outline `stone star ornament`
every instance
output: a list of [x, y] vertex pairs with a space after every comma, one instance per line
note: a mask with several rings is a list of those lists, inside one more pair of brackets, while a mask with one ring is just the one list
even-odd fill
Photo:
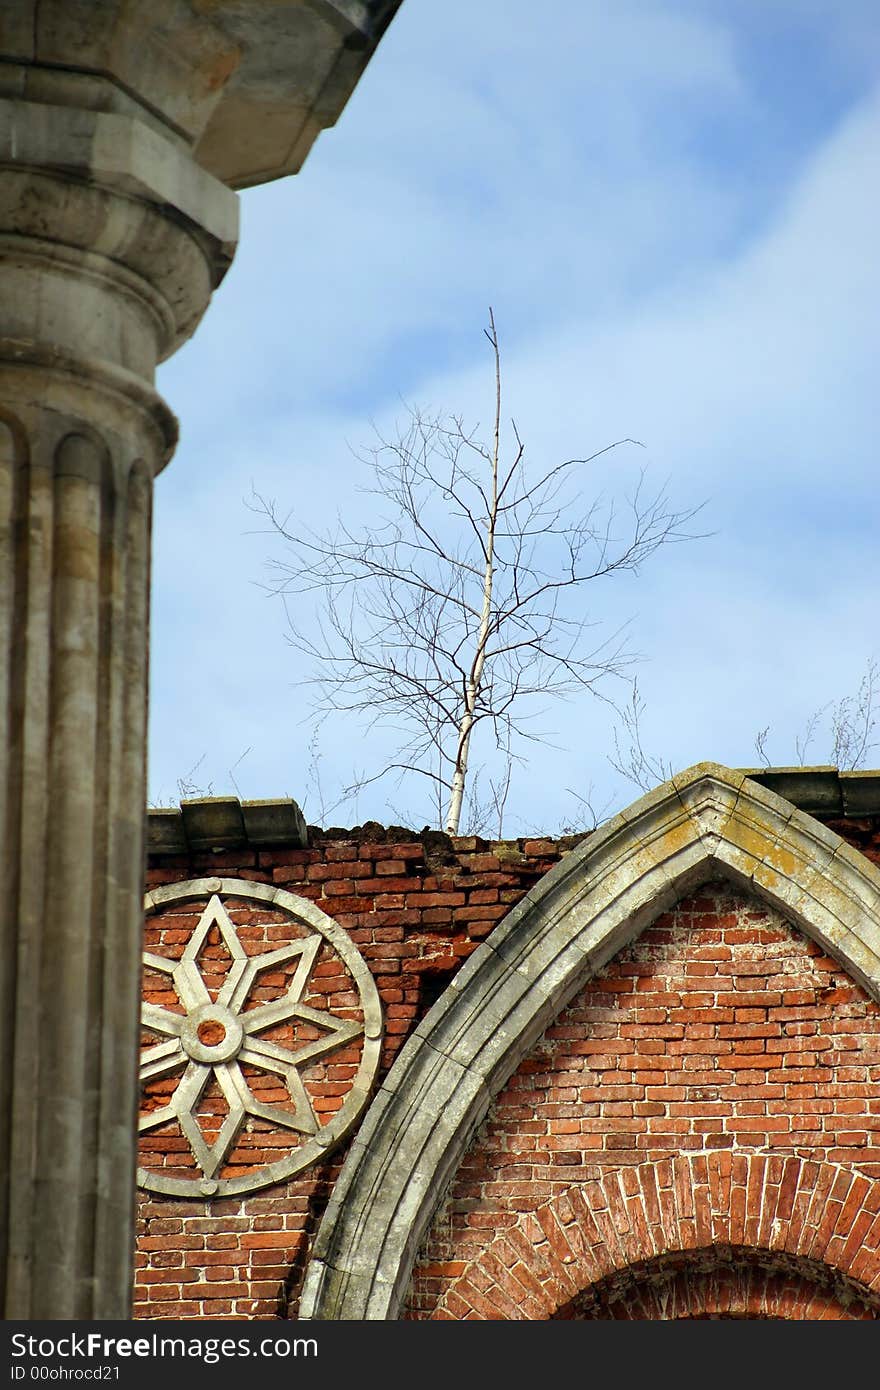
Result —
[[[199, 1177], [169, 1176], [159, 1168], [140, 1168], [139, 1185], [168, 1195], [221, 1196], [254, 1190], [296, 1175], [348, 1135], [366, 1105], [378, 1065], [382, 1027], [380, 999], [370, 972], [345, 931], [309, 901], [272, 886], [231, 879], [201, 879], [159, 888], [146, 896], [147, 915], [182, 902], [208, 899], [179, 960], [145, 951], [144, 968], [169, 977], [183, 1012], [145, 1001], [142, 1006], [142, 1027], [161, 1040], [141, 1050], [141, 1086], [179, 1072], [181, 1076], [167, 1104], [140, 1113], [139, 1130], [143, 1134], [176, 1120], [194, 1158]], [[340, 1109], [322, 1126], [300, 1069], [338, 1051], [363, 1035], [360, 1065]], [[328, 946], [341, 960], [357, 991], [362, 1022], [304, 1004], [321, 946]], [[258, 954], [247, 954], [223, 900], [230, 898], [242, 906], [275, 907], [295, 925], [290, 942]], [[249, 1116], [291, 1135], [291, 1151], [282, 1158], [226, 1179], [221, 1173]], [[228, 952], [229, 966], [216, 997], [212, 997], [199, 958], [214, 927]], [[208, 1138], [198, 1120], [198, 1107], [213, 1078], [229, 1107], [216, 1136]], [[281, 1079], [286, 1097], [278, 1103], [262, 1102], [250, 1087], [243, 1065]], [[283, 993], [271, 1002], [253, 1003], [252, 992], [267, 971], [289, 970], [296, 965]], [[284, 1046], [262, 1036], [279, 1025], [300, 1021], [318, 1037]]]

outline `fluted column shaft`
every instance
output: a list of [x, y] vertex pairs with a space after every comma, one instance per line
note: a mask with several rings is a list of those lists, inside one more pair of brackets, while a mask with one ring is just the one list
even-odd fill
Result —
[[153, 477], [171, 456], [176, 422], [153, 389], [154, 366], [193, 331], [232, 252], [235, 196], [192, 163], [185, 149], [131, 117], [0, 100], [0, 863], [0, 1305], [5, 1318], [126, 1318], [130, 1294], [136, 1122], [136, 1048], [142, 918], [150, 514]]

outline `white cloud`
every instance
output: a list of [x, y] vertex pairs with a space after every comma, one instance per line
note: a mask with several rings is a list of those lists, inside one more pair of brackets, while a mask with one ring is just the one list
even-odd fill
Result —
[[[716, 537], [662, 552], [636, 583], [615, 581], [601, 597], [611, 624], [637, 612], [632, 639], [651, 658], [642, 675], [649, 743], [673, 763], [709, 757], [751, 763], [754, 732], [770, 722], [781, 762], [792, 758], [794, 732], [818, 706], [853, 689], [874, 646], [877, 507], [873, 449], [878, 272], [875, 253], [877, 100], [864, 99], [812, 144], [756, 152], [756, 186], [729, 168], [724, 149], [690, 148], [689, 124], [725, 113], [743, 141], [759, 139], [767, 92], [756, 92], [745, 59], [753, 35], [733, 31], [728, 6], [657, 4], [560, 5], [551, 27], [528, 4], [452, 7], [445, 24], [403, 8], [336, 131], [322, 136], [299, 178], [245, 195], [241, 256], [194, 341], [164, 372], [164, 388], [183, 420], [183, 445], [158, 487], [151, 788], [166, 795], [204, 752], [203, 778], [227, 785], [226, 769], [252, 745], [236, 776], [246, 796], [302, 795], [309, 755], [303, 701], [278, 611], [254, 588], [268, 547], [240, 502], [252, 479], [316, 523], [338, 505], [357, 516], [357, 466], [344, 445], [369, 438], [369, 416], [393, 413], [398, 392], [485, 419], [489, 368], [480, 335], [487, 299], [494, 301], [505, 342], [506, 397], [531, 448], [547, 459], [594, 448], [625, 434], [646, 440], [652, 474], [682, 506], [709, 498], [704, 520]], [[562, 708], [551, 722], [570, 753], [542, 753], [520, 821], [557, 827], [573, 777], [609, 790], [607, 709]], [[322, 749], [327, 778], [346, 775], [364, 749], [355, 732]], [[602, 473], [610, 485], [644, 459], [639, 451], [614, 457]], [[357, 812], [388, 818], [380, 798]], [[837, 32], [827, 10], [809, 20]]]

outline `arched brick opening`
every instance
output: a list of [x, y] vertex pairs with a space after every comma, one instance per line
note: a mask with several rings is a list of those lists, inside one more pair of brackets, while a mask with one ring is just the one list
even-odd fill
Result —
[[878, 1299], [858, 1284], [816, 1262], [775, 1253], [719, 1247], [699, 1251], [682, 1252], [632, 1266], [588, 1288], [553, 1315], [559, 1320], [876, 1320], [880, 1315]]
[[[880, 1316], [880, 1191], [874, 1183], [837, 1165], [755, 1154], [692, 1154], [626, 1168], [562, 1193], [500, 1233], [458, 1277], [430, 1316], [450, 1320], [541, 1320], [579, 1316], [618, 1316], [597, 1310], [623, 1298], [636, 1308], [636, 1294], [654, 1284], [654, 1308], [663, 1283], [689, 1310], [676, 1316], [711, 1316], [734, 1297], [738, 1282], [730, 1274], [739, 1266], [739, 1306], [753, 1311], [725, 1312], [726, 1316], [816, 1316], [805, 1311], [817, 1297], [824, 1316], [869, 1316]], [[784, 1296], [799, 1313], [755, 1311]], [[727, 1267], [726, 1293], [719, 1271]], [[650, 1313], [631, 1312], [628, 1316], [651, 1317]]]
[[[880, 1000], [880, 871], [832, 832], [744, 775], [712, 764], [700, 764], [643, 798], [574, 851], [523, 898], [472, 956], [410, 1038], [374, 1100], [352, 1146], [316, 1239], [304, 1287], [301, 1318], [380, 1319], [400, 1317], [421, 1239], [493, 1100], [548, 1026], [582, 987], [665, 911], [698, 887], [720, 878], [775, 910], [833, 957], [873, 1000]], [[500, 1303], [505, 1262], [497, 1268], [472, 1269], [467, 1294], [447, 1315], [546, 1318], [582, 1289], [621, 1265], [582, 1271], [573, 1285], [562, 1263], [541, 1292], [516, 1274], [506, 1310]], [[697, 1201], [693, 1218], [675, 1207], [682, 1229], [712, 1211], [709, 1229], [655, 1248], [636, 1243], [623, 1265], [672, 1250], [722, 1243], [775, 1249], [776, 1230], [732, 1238], [728, 1226], [738, 1219], [738, 1197], [729, 1210]], [[838, 1213], [838, 1189], [845, 1184], [847, 1213], [859, 1221], [859, 1233], [835, 1229], [833, 1239], [848, 1242], [848, 1258], [868, 1257], [870, 1280], [876, 1276], [877, 1231], [864, 1177], [833, 1169], [836, 1186], [820, 1222]], [[790, 1160], [753, 1155], [748, 1161], [758, 1195], [777, 1181], [775, 1166]], [[528, 1236], [528, 1215], [500, 1238], [518, 1233], [528, 1253], [524, 1265], [539, 1254], [540, 1238]], [[769, 1198], [749, 1204], [750, 1220], [765, 1221]], [[721, 1183], [724, 1171], [699, 1153], [681, 1161], [706, 1163]], [[838, 1268], [837, 1249], [828, 1244], [820, 1258]], [[601, 1181], [631, 1182], [631, 1168]], [[627, 1190], [624, 1210], [645, 1205]], [[496, 1311], [478, 1311], [492, 1289]], [[587, 1209], [597, 1220], [603, 1206], [592, 1199]], [[553, 1279], [561, 1281], [558, 1296], [547, 1302]], [[795, 1187], [801, 1204], [808, 1199], [799, 1176]], [[796, 1158], [799, 1174], [818, 1166]], [[872, 1244], [858, 1249], [869, 1225]]]

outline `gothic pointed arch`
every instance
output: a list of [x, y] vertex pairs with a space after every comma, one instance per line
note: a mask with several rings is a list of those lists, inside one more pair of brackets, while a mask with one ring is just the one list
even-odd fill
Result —
[[780, 912], [820, 945], [876, 1000], [880, 1000], [880, 871], [831, 831], [744, 774], [702, 762], [636, 802], [572, 852], [517, 905], [472, 956], [409, 1040], [376, 1096], [355, 1139], [319, 1231], [305, 1283], [300, 1317], [318, 1319], [392, 1319], [398, 1316], [418, 1246], [435, 1209], [493, 1098], [545, 1029], [583, 984], [670, 906], [703, 883], [722, 877]]

